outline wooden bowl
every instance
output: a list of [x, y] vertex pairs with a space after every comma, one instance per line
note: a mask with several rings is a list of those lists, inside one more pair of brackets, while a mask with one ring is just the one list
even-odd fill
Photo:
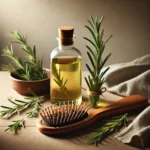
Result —
[[47, 72], [48, 76], [48, 78], [47, 79], [39, 80], [30, 81], [22, 80], [15, 78], [13, 74], [12, 73], [10, 74], [11, 86], [16, 92], [22, 95], [28, 96], [33, 95], [29, 92], [28, 88], [30, 88], [35, 94], [40, 95], [45, 94], [43, 93], [48, 93], [50, 90], [50, 71], [47, 69], [42, 69], [45, 70]]

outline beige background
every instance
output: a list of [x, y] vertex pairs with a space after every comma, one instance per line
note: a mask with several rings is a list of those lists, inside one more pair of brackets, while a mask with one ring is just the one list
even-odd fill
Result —
[[[84, 62], [88, 62], [87, 58], [85, 45], [87, 42], [83, 40], [83, 36], [89, 36], [88, 32], [84, 26], [89, 15], [90, 14], [101, 17], [102, 15], [106, 16], [103, 26], [105, 30], [105, 38], [111, 34], [114, 34], [113, 38], [109, 42], [106, 48], [104, 55], [105, 55], [111, 52], [112, 55], [107, 64], [110, 64], [128, 61], [146, 54], [150, 52], [150, 0], [0, 0], [0, 54], [2, 53], [1, 51], [8, 43], [12, 39], [8, 35], [8, 31], [16, 29], [23, 34], [27, 34], [28, 41], [31, 45], [35, 44], [37, 48], [38, 58], [40, 58], [43, 54], [44, 62], [44, 67], [49, 67], [49, 55], [52, 49], [57, 46], [57, 42], [55, 37], [57, 36], [57, 27], [61, 25], [73, 25], [75, 28], [75, 34], [77, 38], [75, 44], [76, 47], [81, 50]], [[19, 49], [20, 47], [15, 45], [14, 47], [16, 54], [22, 55]], [[6, 58], [0, 56], [0, 64], [8, 62]], [[84, 63], [83, 69], [86, 70]]]

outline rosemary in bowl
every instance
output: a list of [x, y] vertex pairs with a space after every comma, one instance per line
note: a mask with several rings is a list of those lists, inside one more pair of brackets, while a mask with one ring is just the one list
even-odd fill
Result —
[[37, 60], [36, 53], [36, 48], [34, 45], [32, 49], [31, 46], [29, 46], [25, 37], [20, 35], [17, 31], [11, 31], [10, 34], [17, 40], [9, 43], [16, 43], [22, 45], [21, 52], [25, 53], [25, 57], [23, 58], [22, 58], [18, 56], [14, 53], [12, 45], [10, 49], [7, 47], [2, 50], [3, 52], [2, 56], [4, 56], [12, 60], [12, 63], [10, 63], [7, 65], [2, 65], [2, 69], [10, 72], [10, 76], [12, 88], [18, 92], [19, 94], [26, 95], [31, 95], [31, 94], [28, 90], [28, 88], [32, 89], [35, 93], [39, 95], [49, 91], [49, 85], [50, 81], [49, 76], [49, 70], [43, 68], [43, 59], [39, 60]]
[[37, 60], [36, 55], [36, 48], [34, 44], [33, 49], [27, 44], [27, 41], [25, 37], [20, 35], [17, 31], [10, 31], [11, 35], [18, 41], [14, 41], [10, 43], [16, 43], [21, 45], [22, 46], [21, 50], [26, 54], [24, 59], [20, 57], [15, 55], [13, 49], [12, 45], [10, 50], [8, 47], [7, 47], [2, 50], [3, 52], [2, 56], [4, 56], [10, 58], [13, 62], [13, 63], [6, 65], [2, 65], [2, 69], [8, 71], [14, 75], [17, 79], [26, 80], [39, 80], [48, 78], [47, 72], [43, 71], [43, 60]]

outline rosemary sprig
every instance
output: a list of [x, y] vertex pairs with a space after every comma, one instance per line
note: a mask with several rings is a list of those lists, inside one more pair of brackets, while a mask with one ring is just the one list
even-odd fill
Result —
[[31, 107], [33, 108], [29, 110], [31, 111], [27, 112], [27, 117], [32, 118], [32, 117], [36, 117], [41, 108], [41, 104], [40, 101], [36, 100], [36, 102], [35, 100]]
[[54, 80], [57, 84], [58, 85], [61, 92], [68, 96], [68, 92], [66, 86], [66, 82], [67, 84], [68, 80], [67, 78], [64, 82], [64, 77], [61, 77], [60, 70], [57, 69], [55, 64], [53, 64], [52, 67], [52, 71], [55, 78], [54, 79]]
[[24, 119], [20, 120], [11, 121], [13, 122], [13, 123], [9, 125], [8, 124], [8, 128], [4, 130], [6, 131], [10, 130], [10, 131], [15, 133], [16, 135], [18, 128], [19, 130], [21, 126], [22, 127], [25, 128], [24, 123]]
[[90, 144], [94, 143], [97, 147], [98, 145], [98, 144], [102, 142], [102, 140], [103, 140], [110, 134], [118, 130], [122, 125], [127, 126], [128, 121], [127, 116], [127, 114], [123, 114], [123, 115], [112, 117], [111, 119], [105, 120], [102, 121], [102, 129], [98, 130], [96, 133], [88, 137], [88, 143]]
[[27, 117], [35, 117], [38, 113], [41, 107], [41, 105], [42, 97], [37, 96], [31, 89], [29, 89], [30, 93], [34, 96], [30, 98], [26, 98], [25, 97], [26, 101], [15, 99], [14, 100], [9, 98], [7, 99], [14, 105], [13, 107], [1, 106], [0, 107], [4, 109], [5, 110], [1, 110], [0, 113], [0, 117], [2, 118], [6, 116], [9, 117], [10, 117], [14, 114], [17, 113], [21, 114], [19, 113], [25, 109], [30, 108], [30, 110], [27, 114]]
[[46, 72], [43, 72], [43, 60], [37, 60], [36, 57], [36, 48], [37, 47], [33, 46], [33, 49], [28, 45], [25, 37], [20, 35], [17, 31], [10, 31], [11, 35], [18, 41], [10, 42], [13, 43], [17, 43], [22, 45], [22, 49], [26, 54], [26, 58], [24, 60], [20, 57], [19, 57], [14, 54], [12, 46], [11, 45], [11, 49], [10, 49], [7, 47], [2, 50], [3, 52], [2, 56], [5, 56], [11, 59], [15, 64], [15, 66], [11, 64], [6, 65], [2, 65], [2, 69], [14, 74], [17, 78], [24, 80], [35, 80], [46, 79], [48, 77]]
[[92, 16], [90, 16], [90, 20], [87, 20], [89, 24], [89, 26], [86, 25], [85, 27], [89, 30], [93, 38], [93, 41], [86, 37], [83, 38], [88, 41], [92, 46], [94, 48], [92, 48], [87, 45], [86, 46], [88, 50], [87, 54], [89, 58], [91, 64], [91, 68], [87, 63], [86, 66], [90, 74], [88, 77], [89, 78], [85, 77], [85, 80], [90, 91], [97, 92], [101, 89], [101, 87], [103, 84], [105, 80], [104, 77], [105, 73], [108, 71], [109, 67], [107, 67], [103, 72], [102, 69], [107, 61], [111, 55], [111, 53], [107, 55], [103, 60], [102, 57], [106, 44], [112, 36], [112, 34], [105, 42], [103, 39], [104, 33], [104, 29], [101, 30], [101, 25], [103, 21], [104, 17], [102, 16], [103, 17], [99, 20], [97, 16], [95, 20]]

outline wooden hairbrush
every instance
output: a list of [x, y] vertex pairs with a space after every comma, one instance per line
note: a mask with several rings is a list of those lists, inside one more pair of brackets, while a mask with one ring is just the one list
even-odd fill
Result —
[[[45, 134], [54, 135], [66, 133], [75, 131], [84, 128], [91, 125], [95, 122], [106, 117], [126, 112], [137, 110], [145, 107], [148, 106], [148, 102], [146, 98], [146, 97], [139, 95], [133, 95], [124, 98], [108, 106], [97, 109], [92, 109], [88, 110], [89, 108], [85, 103], [80, 106], [71, 105], [67, 106], [66, 105], [59, 107], [61, 106], [51, 106], [51, 108], [45, 108], [45, 110], [42, 110], [41, 115], [42, 118], [37, 122], [37, 126], [40, 132], [44, 133]], [[68, 118], [72, 118], [70, 117], [74, 118], [73, 120], [69, 120]], [[66, 107], [67, 108], [62, 108], [62, 107]], [[69, 116], [67, 115], [72, 114]], [[50, 110], [47, 109], [52, 109]]]

